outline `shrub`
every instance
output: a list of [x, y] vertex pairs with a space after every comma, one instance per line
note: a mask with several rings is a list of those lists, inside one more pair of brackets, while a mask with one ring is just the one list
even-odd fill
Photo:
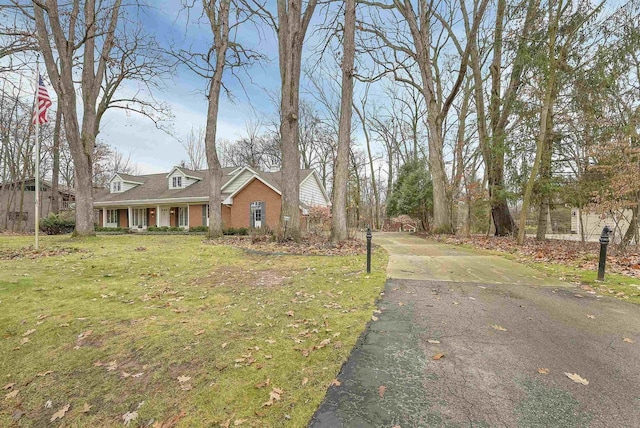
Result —
[[159, 227], [155, 226], [148, 226], [147, 229], [148, 232], [153, 232], [162, 230]]
[[248, 235], [249, 229], [247, 228], [242, 227], [238, 228], [228, 228], [223, 230], [223, 234], [225, 235], [229, 235], [244, 236]]
[[97, 232], [116, 233], [127, 233], [131, 230], [125, 227], [95, 227], [95, 231]]
[[189, 232], [206, 232], [208, 228], [206, 227], [208, 226], [191, 226], [193, 227], [189, 227]]
[[53, 213], [40, 220], [40, 230], [45, 233], [49, 235], [55, 235], [74, 232], [75, 224], [75, 219], [71, 218], [66, 218], [59, 214], [55, 214]]
[[181, 231], [183, 230], [179, 227], [177, 226], [173, 226], [166, 229], [169, 231], [174, 231], [176, 232]]

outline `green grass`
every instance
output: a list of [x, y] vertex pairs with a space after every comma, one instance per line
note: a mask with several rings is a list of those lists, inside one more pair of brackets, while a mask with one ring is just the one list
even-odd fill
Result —
[[640, 304], [640, 279], [618, 274], [605, 273], [604, 281], [597, 281], [597, 271], [580, 269], [576, 267], [553, 263], [544, 264], [542, 263], [530, 263], [530, 265], [546, 273], [555, 277], [562, 278], [566, 281], [588, 286], [602, 295], [609, 295], [636, 304]]
[[[137, 411], [138, 417], [130, 426], [179, 420], [178, 426], [195, 427], [241, 422], [241, 426], [305, 426], [369, 320], [385, 281], [386, 255], [374, 251], [374, 274], [363, 273], [364, 257], [318, 257], [251, 255], [229, 246], [204, 244], [198, 236], [136, 236], [122, 235], [73, 240], [68, 237], [42, 237], [43, 249], [74, 248], [80, 251], [46, 257], [0, 260], [0, 386], [15, 383], [13, 388], [2, 391], [3, 395], [18, 389], [17, 397], [0, 399], [0, 426], [48, 426], [53, 414], [69, 403], [70, 408], [62, 420], [65, 426], [122, 426], [124, 413]], [[34, 238], [0, 237], [0, 253], [31, 245]], [[280, 399], [267, 406], [273, 389], [281, 390]], [[85, 403], [92, 407], [83, 413]], [[17, 422], [12, 419], [23, 413]]]

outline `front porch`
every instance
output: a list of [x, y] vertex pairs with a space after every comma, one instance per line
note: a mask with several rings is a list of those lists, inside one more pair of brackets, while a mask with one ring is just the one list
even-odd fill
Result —
[[98, 226], [104, 228], [128, 228], [134, 231], [145, 231], [149, 226], [164, 227], [177, 227], [185, 229], [194, 226], [208, 225], [208, 211], [205, 205], [179, 205], [173, 204], [171, 205], [137, 206], [109, 207], [103, 207], [98, 209]]

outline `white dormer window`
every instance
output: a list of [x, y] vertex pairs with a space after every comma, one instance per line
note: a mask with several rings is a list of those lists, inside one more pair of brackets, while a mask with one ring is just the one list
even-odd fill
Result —
[[122, 191], [121, 190], [121, 182], [119, 181], [114, 181], [112, 184], [112, 191], [113, 193]]
[[181, 188], [182, 186], [182, 177], [180, 176], [176, 176], [172, 177], [172, 187], [175, 188]]

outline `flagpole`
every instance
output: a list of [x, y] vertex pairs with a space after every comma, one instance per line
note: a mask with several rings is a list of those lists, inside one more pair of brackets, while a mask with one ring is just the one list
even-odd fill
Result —
[[40, 206], [40, 188], [39, 165], [40, 161], [39, 128], [39, 116], [38, 101], [39, 79], [39, 64], [36, 60], [36, 108], [35, 133], [35, 249], [39, 250], [39, 228]]

